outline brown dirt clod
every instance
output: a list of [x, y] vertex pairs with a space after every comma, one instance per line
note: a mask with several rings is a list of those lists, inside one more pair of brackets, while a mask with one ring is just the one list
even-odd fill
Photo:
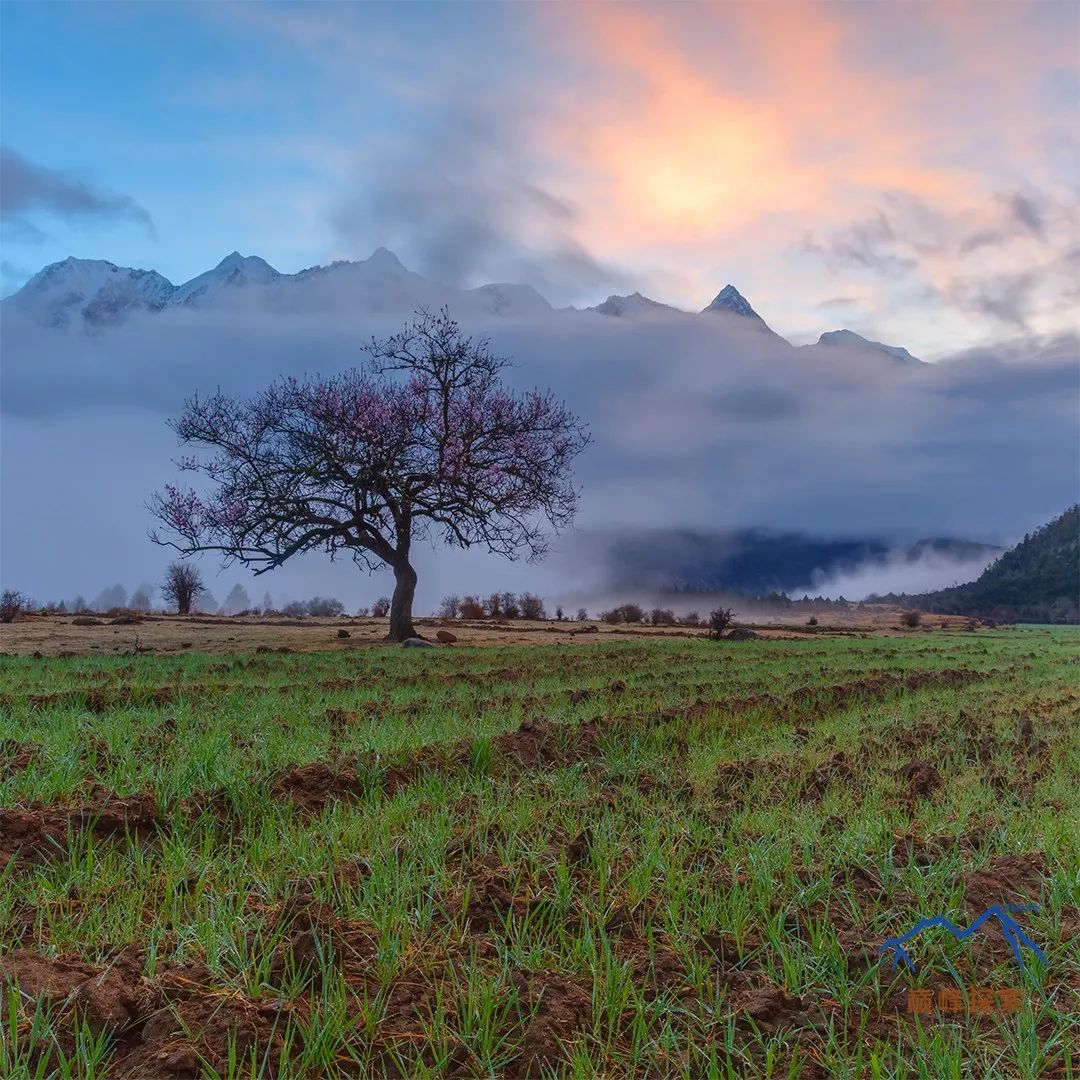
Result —
[[278, 773], [271, 783], [271, 793], [278, 798], [291, 801], [298, 809], [308, 813], [320, 813], [329, 801], [354, 801], [362, 798], [364, 791], [355, 774], [349, 771], [337, 772], [323, 762], [315, 762], [304, 765], [293, 766]]
[[0, 809], [0, 870], [12, 860], [29, 863], [47, 856], [49, 852], [66, 848], [69, 836], [88, 829], [96, 839], [105, 839], [124, 834], [140, 835], [155, 831], [161, 823], [152, 794], [142, 793], [122, 798], [102, 787], [95, 787], [91, 792], [88, 802], [77, 808], [65, 808], [56, 806]]
[[525, 1029], [521, 1055], [516, 1064], [515, 1075], [523, 1079], [549, 1074], [552, 1068], [569, 1057], [568, 1048], [577, 1033], [588, 1023], [592, 1015], [592, 1003], [590, 995], [582, 986], [568, 978], [552, 974], [544, 974], [530, 978], [521, 977], [519, 989], [522, 999], [534, 1012]]
[[916, 758], [905, 764], [899, 771], [900, 778], [906, 781], [908, 786], [907, 793], [910, 800], [927, 797], [942, 785], [942, 777], [932, 762], [927, 759]]

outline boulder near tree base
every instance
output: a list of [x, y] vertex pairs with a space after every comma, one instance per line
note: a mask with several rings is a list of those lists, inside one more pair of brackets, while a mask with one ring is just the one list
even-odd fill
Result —
[[182, 444], [211, 451], [210, 458], [185, 457], [180, 468], [203, 476], [203, 492], [167, 484], [149, 506], [163, 528], [151, 538], [186, 553], [212, 551], [264, 574], [304, 551], [323, 550], [332, 558], [344, 552], [368, 571], [387, 565], [395, 575], [388, 640], [402, 642], [416, 636], [411, 613], [418, 575], [410, 562], [413, 541], [438, 538], [459, 548], [479, 545], [507, 558], [541, 558], [546, 548], [545, 524], [556, 530], [571, 524], [578, 504], [570, 470], [573, 460], [589, 442], [588, 432], [565, 406], [539, 390], [513, 395], [499, 377], [509, 361], [492, 353], [487, 342], [466, 337], [445, 310], [437, 315], [421, 311], [401, 333], [370, 345], [367, 366], [327, 378], [282, 379], [246, 402], [223, 394], [189, 400], [173, 426]]

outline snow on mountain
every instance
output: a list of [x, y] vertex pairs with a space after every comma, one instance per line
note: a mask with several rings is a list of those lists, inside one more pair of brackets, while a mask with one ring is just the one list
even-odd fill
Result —
[[262, 258], [255, 256], [242, 256], [236, 250], [223, 259], [217, 266], [195, 277], [176, 288], [170, 300], [175, 304], [195, 304], [203, 302], [213, 296], [223, 287], [239, 287], [252, 284], [263, 285], [274, 281], [282, 276]]
[[732, 284], [727, 284], [717, 295], [709, 305], [702, 310], [702, 314], [734, 315], [746, 320], [746, 325], [765, 332], [783, 341], [765, 322], [748, 301]]
[[78, 321], [94, 327], [114, 324], [133, 310], [159, 311], [168, 304], [175, 289], [171, 282], [155, 271], [124, 268], [103, 260], [69, 258], [45, 267], [5, 302], [45, 325], [61, 329]]
[[553, 311], [550, 304], [533, 286], [507, 283], [493, 283], [483, 285], [470, 291], [471, 295], [477, 299], [484, 310], [496, 315], [528, 316]]
[[419, 308], [435, 309], [454, 303], [462, 295], [461, 291], [426, 278], [406, 268], [394, 254], [381, 246], [365, 261], [336, 261], [326, 266], [317, 266], [281, 278], [273, 291], [273, 305], [276, 310], [292, 312], [402, 313], [409, 314]]
[[865, 338], [855, 332], [845, 329], [822, 333], [816, 345], [858, 351], [882, 354], [895, 361], [910, 364], [923, 363], [906, 349], [898, 346], [891, 346]]
[[[44, 268], [3, 304], [4, 311], [15, 311], [51, 328], [95, 331], [119, 323], [132, 313], [156, 313], [168, 308], [200, 309], [244, 303], [277, 314], [302, 316], [391, 314], [407, 316], [419, 309], [435, 310], [447, 306], [455, 315], [529, 319], [559, 313], [530, 285], [497, 282], [466, 290], [434, 281], [406, 268], [392, 251], [380, 246], [366, 260], [337, 262], [283, 275], [262, 258], [233, 252], [214, 267], [177, 287], [156, 271], [126, 268], [105, 261], [70, 258]], [[744, 328], [786, 341], [771, 330], [746, 298], [729, 283], [697, 317], [638, 293], [614, 295], [584, 311], [621, 318], [679, 315], [685, 318], [724, 316], [718, 323], [733, 331]], [[884, 355], [897, 362], [920, 364], [906, 349], [885, 345], [846, 330], [823, 333], [816, 344], [803, 347], [821, 353], [833, 349]]]
[[610, 295], [603, 303], [584, 309], [605, 315], [617, 317], [635, 317], [654, 314], [681, 313], [678, 309], [651, 299], [637, 292], [625, 296]]

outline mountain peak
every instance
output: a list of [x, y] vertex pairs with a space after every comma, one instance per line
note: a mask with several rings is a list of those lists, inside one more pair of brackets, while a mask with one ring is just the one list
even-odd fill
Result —
[[600, 314], [618, 317], [631, 317], [636, 315], [651, 314], [676, 311], [677, 309], [647, 297], [636, 291], [628, 295], [610, 295], [602, 303], [586, 309]]
[[215, 268], [217, 270], [227, 270], [232, 269], [240, 265], [245, 261], [245, 257], [241, 255], [238, 251], [234, 250], [219, 262]]
[[402, 271], [406, 269], [397, 256], [384, 246], [379, 246], [365, 262], [369, 266], [376, 269]]
[[713, 300], [702, 312], [725, 315], [735, 315], [746, 320], [746, 325], [763, 331], [785, 343], [787, 342], [772, 330], [735, 286], [729, 283], [719, 292]]
[[868, 339], [848, 329], [821, 333], [817, 344], [821, 345], [881, 353], [894, 360], [904, 363], [918, 364], [922, 362], [905, 348], [897, 346], [890, 346], [880, 342]]
[[720, 291], [704, 311], [725, 312], [737, 314], [741, 316], [760, 319], [760, 317], [751, 305], [735, 286], [729, 283]]

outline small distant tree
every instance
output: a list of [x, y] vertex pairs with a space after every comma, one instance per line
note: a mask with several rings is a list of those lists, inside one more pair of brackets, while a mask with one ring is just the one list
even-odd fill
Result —
[[0, 623], [12, 623], [19, 614], [31, 607], [31, 601], [26, 595], [16, 590], [6, 589], [0, 595]]
[[372, 605], [372, 616], [376, 618], [386, 618], [391, 609], [391, 600], [385, 596], [377, 599]]
[[305, 618], [308, 613], [307, 602], [297, 600], [286, 603], [281, 610], [282, 614], [291, 618]]
[[484, 618], [485, 614], [485, 607], [478, 597], [474, 596], [466, 596], [462, 598], [459, 608], [459, 615], [461, 619], [475, 620]]
[[213, 594], [209, 589], [205, 589], [193, 600], [192, 607], [192, 612], [202, 614], [216, 614], [220, 606]]
[[357, 609], [356, 615], [360, 618], [369, 618], [371, 615], [369, 606], [362, 606]]
[[175, 561], [167, 567], [165, 580], [160, 588], [164, 600], [171, 606], [176, 606], [178, 615], [190, 614], [193, 603], [199, 596], [207, 593], [199, 570], [193, 564], [183, 561]]
[[818, 621], [817, 617], [812, 615], [808, 620], [807, 623], [808, 626], [817, 626], [819, 621]]
[[129, 601], [130, 609], [140, 612], [145, 612], [149, 611], [152, 605], [152, 586], [148, 584], [140, 584], [132, 594]]
[[336, 598], [322, 597], [314, 597], [306, 603], [306, 613], [312, 617], [329, 618], [335, 618], [341, 616], [344, 612], [344, 604]]
[[632, 602], [621, 605], [619, 609], [621, 616], [621, 621], [628, 623], [639, 623], [643, 621], [645, 613], [641, 606]]
[[583, 607], [582, 607], [577, 610], [576, 617], [577, 621], [583, 622], [588, 620], [588, 615], [587, 610]]
[[418, 576], [411, 562], [413, 541], [439, 537], [447, 544], [465, 548], [478, 545], [507, 558], [540, 558], [546, 550], [545, 522], [557, 531], [573, 522], [578, 496], [570, 475], [573, 461], [589, 442], [588, 431], [564, 405], [537, 390], [514, 395], [501, 380], [509, 361], [492, 353], [486, 341], [469, 339], [445, 310], [437, 316], [423, 311], [400, 333], [371, 345], [368, 367], [325, 378], [283, 379], [246, 402], [221, 393], [189, 400], [173, 428], [182, 443], [208, 450], [209, 459], [184, 458], [180, 468], [201, 474], [209, 483], [209, 495], [167, 484], [149, 505], [165, 532], [150, 537], [186, 553], [212, 550], [264, 573], [309, 550], [347, 554], [368, 571], [388, 564], [395, 576], [388, 638], [397, 642], [416, 635], [411, 614]]
[[527, 620], [538, 621], [546, 619], [546, 611], [543, 599], [537, 595], [526, 592], [520, 595], [519, 602], [521, 617]]
[[564, 617], [565, 618], [563, 609], [561, 606], [557, 606], [555, 614], [556, 621], [564, 621]]
[[521, 617], [521, 610], [518, 600], [512, 592], [504, 592], [501, 597], [501, 606], [503, 618], [514, 619]]
[[443, 598], [440, 606], [439, 613], [440, 617], [447, 619], [454, 619], [458, 617], [461, 601], [460, 597], [456, 595], [451, 595]]
[[228, 615], [236, 615], [251, 608], [250, 598], [246, 590], [241, 584], [237, 583], [229, 591], [222, 606], [222, 613]]
[[272, 597], [269, 591], [265, 591], [261, 604], [262, 613], [267, 614], [273, 612], [274, 608]]
[[82, 614], [87, 613], [88, 609], [87, 603], [84, 597], [81, 594], [76, 596], [72, 603], [71, 610], [76, 614]]
[[654, 608], [650, 613], [650, 623], [654, 626], [671, 626], [676, 625], [676, 617], [674, 613], [671, 609]]
[[911, 628], [915, 628], [921, 625], [922, 621], [922, 612], [916, 609], [909, 609], [901, 613], [901, 620], [904, 626]]
[[733, 609], [729, 608], [720, 607], [710, 612], [709, 619], [709, 629], [711, 637], [720, 637], [723, 633], [734, 621], [736, 614]]
[[504, 613], [503, 600], [503, 594], [499, 593], [492, 593], [484, 603], [485, 614], [493, 619], [501, 617]]
[[125, 587], [119, 583], [102, 590], [95, 600], [92, 606], [97, 612], [106, 612], [116, 609], [125, 609], [128, 601], [127, 591]]
[[679, 620], [679, 624], [686, 627], [696, 628], [702, 626], [702, 620], [700, 614], [696, 611], [685, 613]]

